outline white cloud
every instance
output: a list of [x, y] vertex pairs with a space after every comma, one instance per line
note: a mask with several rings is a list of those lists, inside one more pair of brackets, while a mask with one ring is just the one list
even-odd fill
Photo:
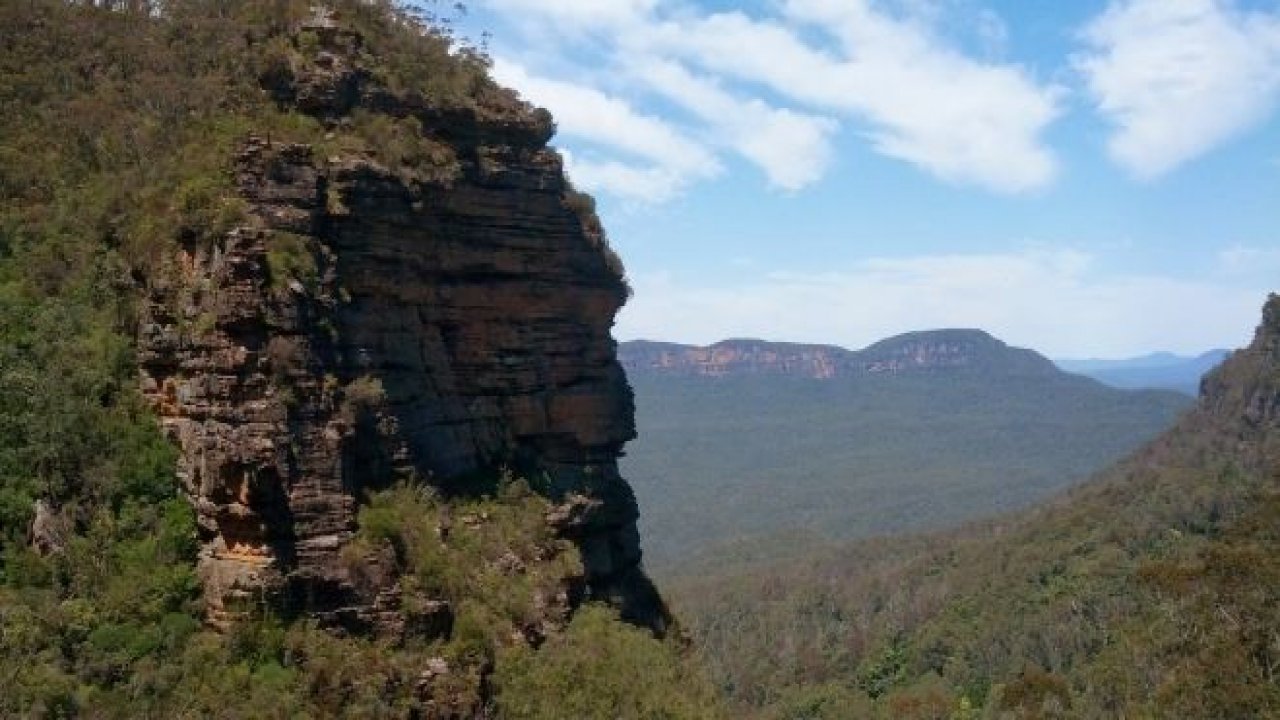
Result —
[[1039, 85], [1017, 65], [982, 63], [946, 46], [922, 21], [892, 17], [873, 9], [866, 0], [790, 0], [783, 6], [789, 20], [832, 34], [841, 48], [835, 53], [804, 42], [795, 30], [777, 21], [759, 21], [739, 12], [714, 14], [697, 20], [657, 24], [630, 42], [650, 44], [738, 80], [766, 85], [775, 93], [812, 106], [836, 111], [870, 126], [869, 136], [879, 152], [917, 165], [948, 181], [982, 186], [1001, 192], [1019, 192], [1043, 187], [1054, 179], [1057, 163], [1040, 136], [1059, 114], [1060, 87]]
[[1016, 192], [1046, 186], [1055, 176], [1056, 162], [1039, 136], [1058, 115], [1060, 88], [1038, 85], [1019, 66], [979, 62], [941, 44], [934, 34], [918, 22], [891, 18], [875, 11], [867, 0], [788, 0], [787, 11], [792, 17], [829, 29], [841, 39], [848, 59], [847, 102], [879, 127], [874, 133], [880, 152], [921, 165], [947, 180], [976, 183], [999, 191]]
[[637, 65], [634, 73], [657, 91], [693, 112], [711, 127], [713, 135], [765, 171], [771, 183], [786, 190], [798, 190], [818, 180], [824, 175], [833, 155], [830, 138], [838, 125], [831, 119], [774, 107], [757, 98], [741, 99], [725, 91], [716, 80], [695, 76], [679, 64], [671, 61], [651, 60]]
[[1228, 0], [1117, 0], [1082, 32], [1089, 49], [1074, 60], [1099, 111], [1116, 126], [1108, 148], [1114, 160], [1141, 178], [1157, 178], [1267, 118], [1280, 98], [1280, 14], [1237, 11]]
[[[833, 159], [832, 138], [839, 126], [828, 114], [860, 125], [875, 151], [916, 165], [946, 181], [1013, 193], [1042, 188], [1054, 180], [1057, 163], [1041, 137], [1060, 112], [1060, 88], [1037, 83], [1021, 66], [974, 59], [952, 46], [929, 25], [943, 22], [928, 12], [936, 3], [905, 2], [903, 11], [893, 15], [872, 0], [781, 0], [779, 16], [751, 15], [738, 11], [706, 14], [690, 6], [651, 0], [482, 0], [539, 41], [539, 48], [562, 54], [561, 60], [614, 68], [691, 110], [702, 124], [686, 134], [712, 139], [762, 168], [775, 186], [795, 190], [821, 179]], [[1004, 24], [990, 11], [973, 10], [972, 24], [986, 45], [995, 48], [1004, 43]], [[557, 37], [572, 51], [554, 50]]]
[[624, 26], [634, 23], [649, 15], [659, 5], [659, 0], [485, 0], [485, 4], [500, 12], [519, 15], [540, 15], [553, 20], [562, 30], [577, 31]]
[[600, 161], [580, 160], [567, 151], [561, 151], [565, 158], [566, 171], [577, 187], [593, 192], [606, 192], [625, 199], [646, 203], [659, 203], [670, 199], [678, 194], [691, 181], [688, 177], [670, 169], [656, 166], [636, 166], [609, 160]]
[[[531, 75], [522, 66], [497, 58], [492, 69], [495, 79], [516, 89], [527, 99], [550, 110], [555, 117], [559, 133], [606, 147], [633, 159], [630, 163], [615, 159], [599, 160], [575, 157], [567, 157], [571, 177], [584, 188], [604, 190], [626, 198], [654, 202], [668, 199], [693, 181], [714, 176], [722, 169], [714, 154], [666, 121], [637, 111], [628, 103], [590, 87]], [[645, 161], [638, 165], [634, 159]]]
[[979, 327], [1014, 345], [1030, 347], [1051, 356], [1128, 357], [1159, 349], [1186, 352], [1247, 344], [1269, 287], [1262, 283], [1253, 286], [1224, 278], [1190, 280], [1142, 275], [1095, 275], [1090, 256], [1070, 251], [1030, 251], [1019, 253], [976, 255], [945, 255], [870, 259], [840, 271], [814, 275], [772, 274], [735, 287], [707, 287], [697, 282], [685, 283], [669, 275], [638, 275], [632, 279], [636, 295], [620, 315], [617, 336], [706, 343], [729, 337], [751, 336], [779, 340], [832, 343], [854, 348], [906, 331], [950, 327]]

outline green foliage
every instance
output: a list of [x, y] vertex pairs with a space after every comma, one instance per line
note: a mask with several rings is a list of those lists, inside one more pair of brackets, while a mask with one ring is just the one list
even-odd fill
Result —
[[866, 659], [859, 668], [857, 675], [857, 686], [873, 699], [885, 695], [889, 690], [903, 682], [906, 677], [907, 661], [905, 649], [901, 641], [895, 637], [881, 652]]
[[677, 645], [653, 639], [646, 631], [620, 623], [614, 612], [604, 607], [591, 605], [579, 610], [565, 634], [550, 639], [537, 651], [521, 646], [501, 654], [495, 679], [500, 716], [514, 720], [557, 720], [568, 717], [588, 719], [693, 718], [722, 718], [714, 693]]
[[1070, 688], [1064, 678], [1035, 667], [1030, 667], [1004, 685], [1000, 691], [997, 706], [1000, 710], [1017, 712], [1020, 716], [1029, 718], [1068, 717], [1072, 705]]
[[280, 290], [286, 289], [291, 281], [300, 283], [303, 287], [312, 288], [318, 280], [318, 266], [314, 252], [307, 237], [287, 232], [277, 231], [272, 233], [268, 241], [266, 257], [269, 277], [273, 288]]
[[347, 0], [336, 7], [346, 22], [364, 35], [366, 54], [376, 72], [393, 92], [424, 97], [442, 106], [468, 105], [479, 95], [496, 93], [496, 87], [488, 75], [489, 61], [485, 55], [465, 43], [455, 44], [449, 31], [423, 32], [433, 26], [439, 29], [443, 18], [437, 13], [421, 10], [422, 5], [436, 5], [435, 1], [417, 4], [382, 0], [355, 2]]
[[874, 708], [871, 700], [866, 694], [837, 682], [829, 682], [785, 688], [766, 714], [770, 720], [839, 720], [845, 718], [868, 718], [873, 716]]
[[424, 132], [421, 122], [415, 118], [394, 118], [384, 114], [357, 110], [351, 118], [353, 137], [378, 160], [390, 169], [397, 171], [405, 182], [426, 182], [448, 185], [459, 176], [461, 169], [455, 150], [447, 144], [432, 139]]
[[406, 577], [403, 583], [406, 594], [423, 593], [456, 603], [471, 602], [470, 612], [487, 627], [490, 638], [519, 631], [538, 622], [537, 605], [557, 595], [567, 579], [581, 576], [582, 570], [576, 551], [568, 541], [557, 538], [545, 520], [548, 502], [531, 491], [524, 480], [504, 476], [493, 495], [474, 499], [456, 498], [446, 502], [424, 488], [403, 485], [373, 496], [360, 513], [360, 535], [348, 551], [349, 561], [356, 564], [383, 545], [391, 545]]
[[362, 376], [353, 380], [342, 388], [344, 413], [353, 420], [369, 412], [376, 410], [385, 400], [385, 390], [380, 379], [370, 376]]
[[[139, 694], [149, 699], [165, 665], [179, 656], [200, 625], [193, 613], [199, 587], [194, 574], [196, 543], [194, 514], [188, 503], [176, 495], [172, 464], [163, 461], [164, 452], [132, 462], [119, 462], [120, 474], [104, 469], [100, 480], [107, 491], [96, 497], [94, 487], [69, 488], [60, 510], [78, 527], [61, 552], [42, 558], [18, 542], [8, 546], [0, 563], [0, 666], [13, 669], [0, 682], [0, 714], [75, 715], [87, 707], [102, 707], [106, 716], [123, 716], [146, 705], [127, 704], [125, 698]], [[129, 431], [138, 437], [150, 433], [142, 447], [161, 444], [152, 419], [142, 416]]]

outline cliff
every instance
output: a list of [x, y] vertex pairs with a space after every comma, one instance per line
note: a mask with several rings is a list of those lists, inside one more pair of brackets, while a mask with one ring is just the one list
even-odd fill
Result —
[[[1229, 355], [1219, 366], [1204, 377], [1201, 383], [1199, 407], [1204, 414], [1243, 422], [1242, 436], [1251, 432], [1274, 431], [1280, 424], [1280, 295], [1271, 294], [1263, 309], [1262, 320], [1250, 345]], [[1270, 451], [1274, 462], [1280, 463], [1280, 443], [1273, 438]]]
[[[293, 45], [262, 79], [280, 107], [317, 118], [330, 130], [319, 143], [284, 142], [261, 133], [244, 141], [235, 163], [235, 189], [245, 209], [238, 223], [208, 243], [188, 243], [151, 282], [138, 337], [143, 390], [181, 451], [178, 476], [198, 510], [201, 545], [199, 571], [211, 622], [225, 625], [246, 604], [265, 596], [284, 609], [350, 628], [396, 633], [407, 621], [394, 572], [372, 581], [354, 576], [348, 555], [364, 495], [403, 480], [427, 484], [444, 497], [479, 494], [503, 467], [522, 474], [557, 504], [546, 520], [581, 549], [583, 577], [564, 576], [562, 603], [585, 597], [610, 600], [629, 619], [661, 631], [667, 619], [660, 600], [641, 570], [635, 500], [615, 461], [634, 434], [632, 397], [609, 330], [629, 291], [589, 204], [568, 185], [559, 156], [546, 145], [554, 129], [549, 116], [498, 87], [482, 87], [469, 104], [452, 104], [394, 90], [371, 63], [360, 36], [322, 12], [294, 36]], [[379, 152], [376, 143], [393, 140], [409, 148]], [[371, 142], [343, 144], [363, 126]]]
[[704, 347], [639, 340], [622, 343], [619, 347], [619, 358], [628, 372], [655, 373], [717, 377], [736, 375], [774, 374], [826, 379], [847, 372], [852, 353], [836, 346], [777, 343], [751, 339], [732, 339]]
[[881, 341], [859, 351], [851, 351], [837, 346], [767, 342], [760, 340], [727, 340], [704, 347], [645, 341], [633, 341], [620, 344], [619, 357], [628, 372], [718, 377], [766, 374], [827, 380], [833, 378], [882, 373], [944, 372], [976, 372], [998, 374], [1050, 374], [1057, 371], [1052, 362], [1033, 351], [1011, 347], [982, 331], [950, 329], [907, 333]]
[[633, 430], [632, 397], [608, 331], [629, 290], [588, 197], [572, 190], [548, 141], [552, 118], [492, 82], [484, 56], [451, 37], [430, 4], [383, 0], [325, 0], [326, 10], [304, 2], [76, 3], [34, 0], [0, 8], [0, 277], [0, 717], [378, 717], [382, 718], [719, 717], [717, 698], [683, 639], [671, 631], [661, 600], [639, 567], [635, 500], [614, 462]]

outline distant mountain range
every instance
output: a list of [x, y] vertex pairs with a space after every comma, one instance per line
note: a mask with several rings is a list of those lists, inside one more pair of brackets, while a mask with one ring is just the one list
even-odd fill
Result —
[[1011, 347], [981, 330], [950, 329], [908, 333], [878, 342], [860, 351], [854, 351], [832, 345], [778, 343], [755, 339], [729, 339], [705, 347], [641, 340], [620, 343], [618, 357], [628, 372], [713, 377], [768, 375], [823, 379], [885, 373], [951, 371], [964, 370], [983, 373], [1049, 375], [1058, 371], [1052, 362], [1033, 351]]
[[1216, 367], [1230, 354], [1227, 350], [1218, 349], [1209, 351], [1197, 356], [1179, 356], [1165, 351], [1128, 359], [1113, 360], [1091, 359], [1055, 359], [1054, 363], [1063, 370], [1088, 376], [1113, 387], [1125, 389], [1170, 389], [1197, 396], [1201, 378], [1209, 371]]
[[1229, 350], [1213, 350], [1197, 356], [1179, 356], [1165, 351], [1127, 359], [1048, 359], [1032, 351], [1010, 347], [982, 330], [952, 329], [908, 333], [878, 342], [858, 352], [833, 345], [770, 342], [757, 339], [729, 339], [705, 347], [643, 340], [620, 343], [619, 356], [627, 372], [716, 377], [763, 374], [821, 379], [885, 372], [954, 370], [960, 368], [989, 373], [1050, 374], [1056, 369], [1089, 377], [1112, 387], [1122, 389], [1159, 389], [1172, 390], [1196, 396], [1201, 377], [1228, 356]]
[[1122, 391], [1062, 370], [1034, 351], [1011, 347], [983, 331], [941, 330], [902, 334], [856, 352], [829, 345], [805, 345], [738, 339], [703, 347], [641, 341], [622, 343], [618, 353], [636, 393], [638, 439], [628, 444], [622, 466], [640, 501], [647, 563], [658, 572], [679, 572], [678, 564], [701, 550], [731, 540], [802, 530], [824, 537], [847, 538], [941, 527], [1038, 501], [1096, 472], [1168, 426], [1192, 400], [1170, 391]]

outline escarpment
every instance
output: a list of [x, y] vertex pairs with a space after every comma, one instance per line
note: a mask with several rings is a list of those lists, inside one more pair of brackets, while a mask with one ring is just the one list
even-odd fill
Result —
[[980, 372], [1023, 375], [1054, 374], [1055, 368], [1049, 360], [1030, 350], [1012, 347], [982, 331], [952, 329], [912, 332], [889, 338], [857, 351], [829, 345], [781, 343], [750, 339], [727, 340], [703, 347], [640, 340], [622, 343], [619, 353], [622, 364], [632, 373], [717, 377], [767, 375], [827, 380], [879, 374]]
[[[628, 619], [662, 631], [667, 619], [661, 601], [641, 569], [635, 498], [616, 466], [624, 444], [635, 435], [632, 397], [609, 330], [629, 291], [587, 199], [573, 190], [549, 141], [553, 129], [548, 115], [496, 87], [481, 87], [470, 104], [451, 104], [418, 95], [396, 93], [367, 66], [359, 36], [322, 17], [303, 30], [311, 37], [262, 78], [278, 103], [321, 119], [330, 130], [321, 142], [286, 142], [262, 132], [246, 139], [235, 162], [235, 184], [245, 217], [212, 243], [191, 243], [152, 281], [139, 339], [144, 391], [181, 450], [178, 475], [197, 508], [202, 544], [200, 567], [210, 621], [226, 624], [243, 604], [266, 600], [346, 627], [398, 632], [408, 620], [393, 573], [365, 572], [354, 578], [349, 556], [364, 494], [403, 481], [422, 483], [447, 496], [476, 494], [503, 467], [522, 475], [556, 504], [546, 520], [581, 550], [582, 577], [565, 576], [561, 603], [585, 597], [611, 600]], [[448, 611], [428, 603], [427, 615]]]
[[[1274, 429], [1280, 422], [1280, 369], [1280, 295], [1271, 294], [1264, 307], [1262, 321], [1258, 327], [1253, 341], [1248, 347], [1233, 353], [1218, 367], [1203, 377], [1200, 392], [1200, 406], [1205, 412], [1230, 417], [1241, 417], [1251, 431]], [[1280, 447], [1273, 447], [1271, 451], [1280, 456]]]

